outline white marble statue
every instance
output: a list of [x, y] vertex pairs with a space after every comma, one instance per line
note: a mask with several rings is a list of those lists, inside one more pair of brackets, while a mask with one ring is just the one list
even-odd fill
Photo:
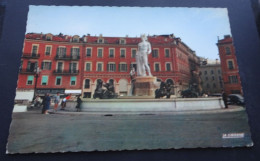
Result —
[[152, 76], [149, 65], [148, 64], [148, 54], [150, 54], [152, 50], [151, 49], [151, 45], [148, 41], [146, 35], [142, 34], [144, 35], [141, 35], [141, 40], [142, 40], [138, 45], [138, 50], [136, 55], [137, 71], [137, 76], [147, 76], [146, 71], [147, 70], [149, 76]]

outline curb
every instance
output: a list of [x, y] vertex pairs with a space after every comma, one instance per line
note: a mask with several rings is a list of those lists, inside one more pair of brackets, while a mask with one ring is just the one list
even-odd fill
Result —
[[214, 110], [205, 110], [187, 111], [160, 111], [156, 112], [148, 111], [139, 111], [141, 112], [133, 111], [135, 112], [129, 111], [120, 112], [102, 111], [103, 112], [97, 111], [85, 112], [67, 111], [57, 111], [56, 113], [52, 113], [52, 114], [71, 115], [110, 115], [108, 116], [113, 115], [174, 115], [193, 114], [210, 114], [221, 113], [234, 112], [245, 111], [245, 108], [240, 106], [235, 106], [237, 107], [233, 107], [226, 109], [225, 108]]

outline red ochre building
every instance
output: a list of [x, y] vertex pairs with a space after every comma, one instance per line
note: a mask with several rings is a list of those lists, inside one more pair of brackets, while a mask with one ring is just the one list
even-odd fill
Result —
[[[36, 90], [36, 94], [42, 94], [46, 92], [56, 93], [58, 91], [62, 93], [80, 93], [85, 97], [92, 97], [96, 87], [97, 80], [100, 79], [104, 82], [114, 81], [116, 94], [127, 95], [131, 86], [130, 75], [129, 75], [131, 67], [136, 67], [135, 59], [135, 55], [137, 51], [137, 44], [142, 40], [137, 37], [109, 37], [84, 35], [83, 37], [75, 36], [44, 34], [28, 33], [25, 37], [17, 90], [19, 91], [34, 90], [36, 81], [36, 76], [35, 72], [37, 68], [41, 68], [37, 81]], [[182, 42], [180, 38], [177, 38], [173, 35], [168, 35], [148, 36], [148, 40], [151, 44], [153, 52], [149, 55], [148, 59], [152, 75], [157, 77], [160, 80], [172, 83], [176, 87], [173, 93], [178, 94], [178, 90], [187, 89], [190, 83], [192, 75], [198, 68], [198, 59], [194, 51], [189, 48], [186, 44]]]
[[218, 40], [217, 46], [218, 46], [221, 63], [222, 74], [224, 86], [225, 93], [230, 94], [242, 94], [242, 88], [240, 79], [239, 70], [235, 53], [235, 49], [233, 43], [232, 37], [230, 35], [226, 35], [225, 34], [224, 39]]

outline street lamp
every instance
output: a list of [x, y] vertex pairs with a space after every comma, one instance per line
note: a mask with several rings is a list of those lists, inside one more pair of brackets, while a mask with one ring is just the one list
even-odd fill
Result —
[[40, 74], [40, 72], [41, 72], [39, 67], [38, 67], [34, 69], [34, 74], [35, 72], [34, 78], [35, 76], [35, 82], [34, 91], [33, 100], [31, 101], [35, 101], [34, 100], [36, 96], [35, 96], [37, 84], [38, 78]]

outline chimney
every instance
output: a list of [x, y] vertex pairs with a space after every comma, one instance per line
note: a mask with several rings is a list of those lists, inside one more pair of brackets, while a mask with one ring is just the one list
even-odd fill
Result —
[[224, 35], [224, 39], [232, 37], [229, 35]]
[[219, 64], [219, 59], [216, 59], [216, 64]]

